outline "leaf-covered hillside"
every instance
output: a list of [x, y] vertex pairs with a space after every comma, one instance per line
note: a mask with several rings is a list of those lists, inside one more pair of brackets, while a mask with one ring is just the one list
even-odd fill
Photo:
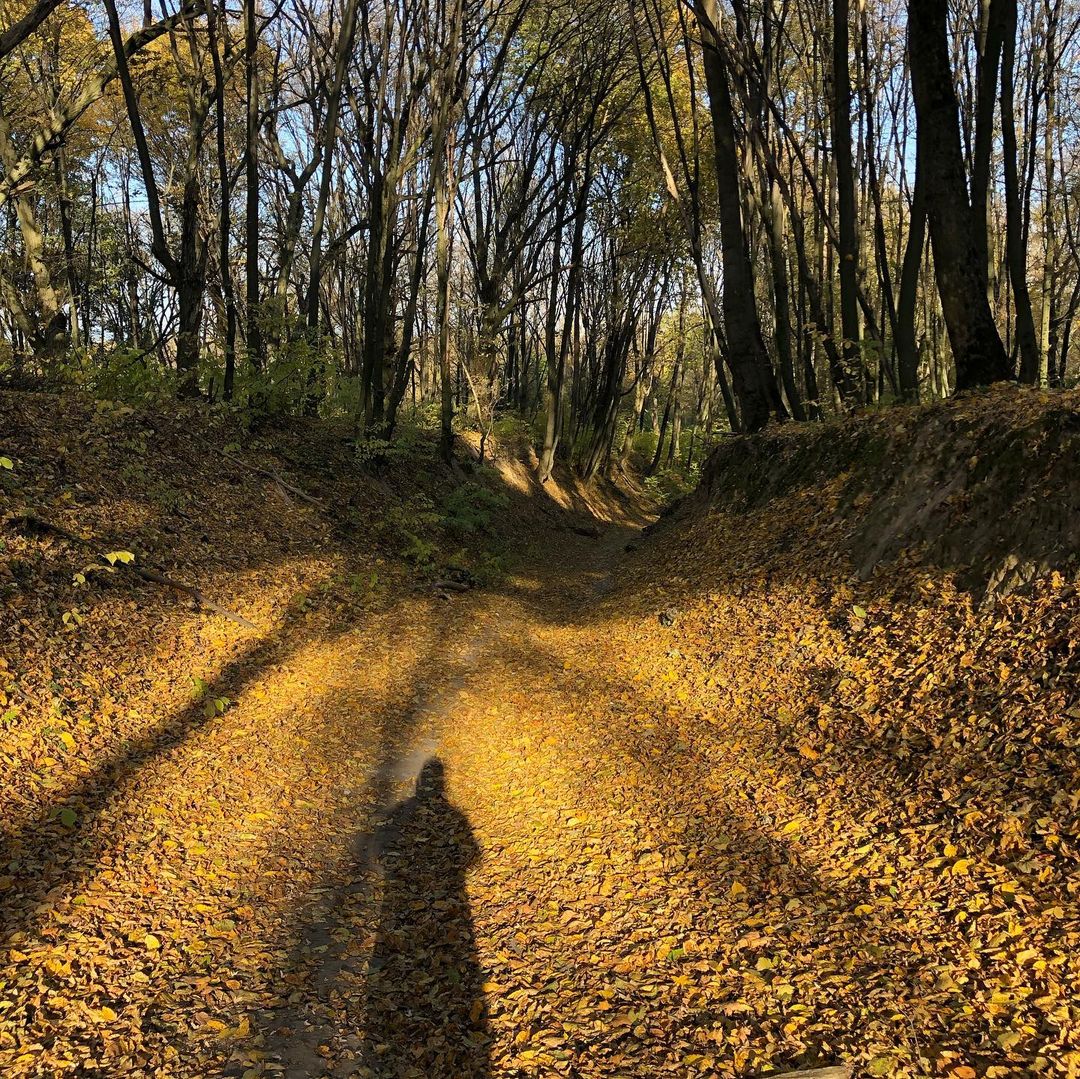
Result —
[[[609, 487], [535, 484], [529, 455], [502, 451], [491, 469], [451, 480], [424, 439], [400, 454], [361, 462], [340, 432], [316, 423], [239, 452], [227, 425], [197, 420], [189, 411], [137, 412], [24, 396], [3, 399], [23, 434], [4, 449], [4, 718], [0, 1063], [9, 1075], [504, 1077], [753, 1076], [834, 1065], [855, 1076], [1068, 1076], [1078, 1068], [1079, 703], [1072, 477], [1075, 398], [1004, 390], [955, 402], [724, 441], [710, 460], [701, 489], [641, 535], [643, 504]], [[198, 588], [217, 610], [133, 571], [137, 567]]]

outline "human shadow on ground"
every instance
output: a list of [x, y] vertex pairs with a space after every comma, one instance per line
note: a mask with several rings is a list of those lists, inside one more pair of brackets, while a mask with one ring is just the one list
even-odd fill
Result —
[[465, 877], [469, 868], [479, 860], [480, 850], [465, 814], [447, 798], [443, 762], [434, 756], [424, 763], [413, 796], [392, 809], [374, 836], [374, 852], [382, 871], [378, 925], [366, 977], [364, 1064], [379, 1078], [451, 1075], [467, 1079], [482, 1079], [490, 1074], [486, 1004]]
[[[464, 874], [480, 857], [468, 819], [448, 798], [442, 764], [436, 757], [443, 727], [450, 718], [490, 636], [484, 629], [460, 649], [450, 626], [442, 626], [440, 644], [411, 669], [412, 697], [395, 696], [369, 715], [363, 728], [373, 753], [353, 763], [367, 774], [339, 809], [343, 863], [332, 868], [286, 918], [291, 946], [276, 976], [296, 991], [259, 1018], [268, 1054], [288, 1079], [322, 1076], [415, 1077], [445, 1075], [487, 1076], [486, 1017]], [[332, 695], [321, 701], [316, 713], [340, 714], [346, 706]], [[437, 670], [442, 676], [420, 682], [418, 672]]]

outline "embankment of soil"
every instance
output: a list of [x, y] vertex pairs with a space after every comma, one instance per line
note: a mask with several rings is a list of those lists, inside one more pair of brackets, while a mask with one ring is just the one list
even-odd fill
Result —
[[[1076, 581], [1080, 543], [1080, 396], [1003, 388], [959, 400], [729, 440], [713, 453], [700, 486], [643, 541], [611, 602], [625, 622], [611, 637], [636, 683], [666, 686], [658, 703], [673, 743], [689, 745], [713, 762], [715, 780], [746, 820], [746, 840], [729, 851], [744, 867], [738, 885], [753, 896], [747, 923], [770, 933], [769, 976], [745, 980], [740, 999], [757, 1015], [785, 1014], [772, 983], [803, 979], [837, 1006], [830, 1026], [800, 1035], [869, 1061], [871, 1075], [1065, 1075], [1080, 1065], [1072, 1006], [1080, 989], [1080, 604]], [[859, 988], [841, 1005], [840, 985]]]
[[862, 578], [901, 556], [956, 574], [962, 585], [1002, 595], [1053, 569], [1075, 577], [1080, 561], [1080, 392], [1050, 394], [1004, 387], [973, 396], [927, 406], [898, 409], [822, 425], [780, 427], [759, 436], [727, 440], [712, 454], [693, 505], [714, 504], [729, 510], [751, 511], [774, 499], [825, 490], [834, 501], [838, 537]]

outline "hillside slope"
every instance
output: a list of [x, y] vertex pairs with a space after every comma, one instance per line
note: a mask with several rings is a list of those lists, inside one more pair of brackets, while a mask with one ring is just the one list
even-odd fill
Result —
[[742, 999], [791, 1035], [856, 1047], [877, 1074], [1072, 1074], [1079, 1065], [1075, 1003], [1080, 990], [1080, 606], [1076, 577], [1080, 547], [1080, 397], [1001, 389], [976, 397], [812, 428], [787, 428], [723, 444], [709, 461], [700, 490], [678, 507], [636, 552], [615, 604], [632, 612], [619, 639], [631, 680], [669, 686], [660, 701], [671, 736], [711, 762], [703, 783], [721, 786], [741, 831], [730, 845], [745, 865], [730, 882], [748, 890], [747, 933], [767, 942], [767, 962], [744, 974]]
[[[1073, 1076], [1080, 1067], [1080, 683], [1072, 472], [1076, 398], [1001, 390], [976, 398], [727, 441], [712, 458], [701, 489], [643, 535], [646, 506], [610, 488], [535, 487], [527, 450], [505, 454], [489, 472], [450, 476], [423, 439], [380, 461], [359, 460], [346, 432], [317, 425], [246, 436], [192, 408], [143, 413], [52, 398], [2, 397], [6, 457], [2, 628], [7, 715], [0, 751], [0, 1070], [11, 1075], [376, 1077], [751, 1077], [844, 1063], [854, 1076]], [[192, 585], [255, 629], [144, 577], [87, 568], [100, 548]]]
[[[1001, 595], [1053, 569], [1073, 578], [1080, 566], [1080, 477], [1075, 466], [1080, 456], [1080, 393], [1048, 394], [1000, 387], [975, 396], [821, 425], [779, 427], [756, 439], [730, 439], [708, 461], [695, 501], [748, 512], [776, 498], [833, 498], [838, 536], [825, 539], [848, 557], [861, 578], [870, 577], [879, 566], [912, 560], [954, 576], [960, 585]], [[792, 536], [800, 530], [797, 517], [784, 530]]]

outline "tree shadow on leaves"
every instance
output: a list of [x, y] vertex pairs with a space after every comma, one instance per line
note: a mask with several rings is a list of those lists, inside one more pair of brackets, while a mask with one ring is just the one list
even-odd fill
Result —
[[478, 861], [481, 853], [467, 818], [447, 797], [443, 763], [435, 756], [422, 767], [413, 796], [392, 809], [374, 836], [374, 851], [383, 872], [377, 934], [366, 972], [364, 1064], [372, 1075], [389, 1079], [442, 1075], [478, 1079], [490, 1075], [486, 1003], [465, 879], [468, 869]]
[[264, 637], [250, 642], [190, 703], [125, 739], [118, 739], [63, 791], [41, 799], [40, 807], [20, 817], [5, 806], [8, 816], [0, 826], [0, 862], [8, 872], [8, 887], [0, 904], [0, 936], [10, 939], [13, 933], [37, 934], [53, 905], [45, 900], [62, 892], [77, 895], [101, 867], [106, 856], [115, 857], [119, 844], [131, 841], [131, 821], [116, 809], [129, 792], [144, 782], [156, 763], [181, 750], [218, 716], [207, 710], [205, 702], [225, 693], [236, 699], [276, 663], [286, 662], [298, 645], [280, 624]]

